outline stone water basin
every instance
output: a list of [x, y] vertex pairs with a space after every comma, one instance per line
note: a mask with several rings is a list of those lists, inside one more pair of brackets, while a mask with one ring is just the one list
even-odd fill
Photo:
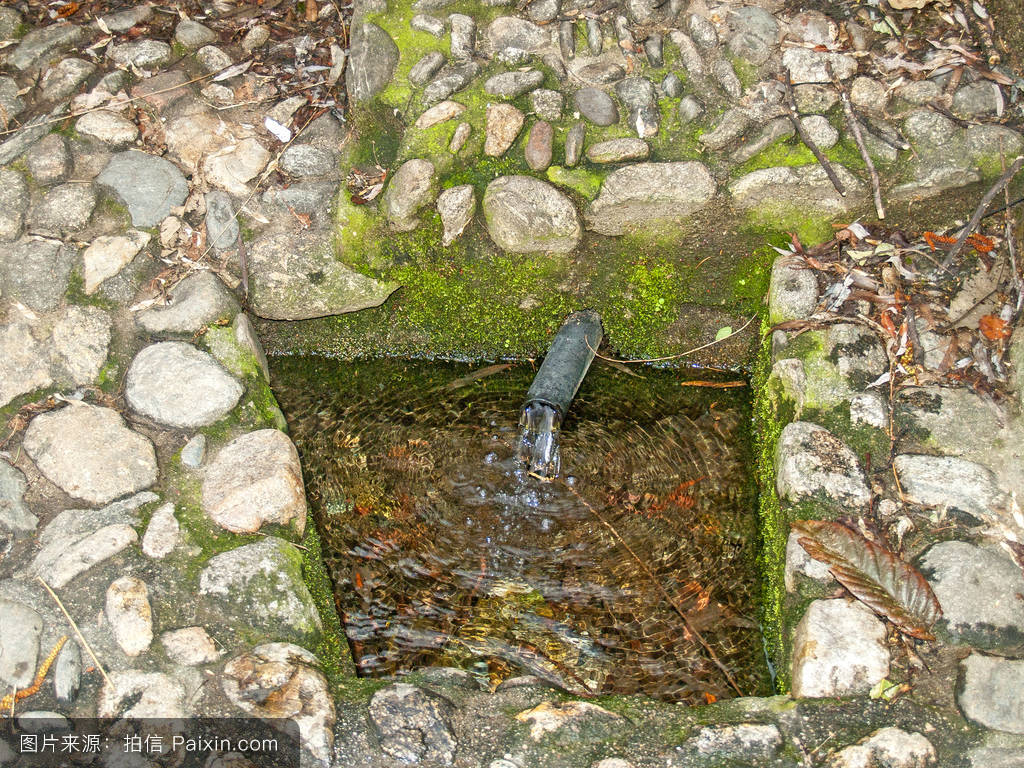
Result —
[[321, 536], [341, 620], [361, 675], [382, 677], [432, 665], [461, 667], [494, 686], [516, 675], [531, 674], [574, 694], [637, 693], [693, 703], [770, 690], [757, 620], [755, 491], [750, 469], [748, 389], [681, 386], [685, 373], [645, 369], [633, 376], [598, 361], [587, 376], [562, 430], [563, 472], [553, 483], [528, 476], [516, 462], [519, 408], [536, 368], [531, 363], [491, 365], [389, 361], [346, 363], [320, 358], [284, 357], [272, 362], [275, 389], [304, 464], [307, 492]]

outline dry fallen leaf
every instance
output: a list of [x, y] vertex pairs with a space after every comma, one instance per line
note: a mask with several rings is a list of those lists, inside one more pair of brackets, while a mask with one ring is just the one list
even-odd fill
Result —
[[793, 522], [792, 528], [798, 535], [798, 541], [811, 557], [827, 565], [835, 578], [858, 599], [888, 619], [907, 635], [924, 640], [934, 640], [931, 627], [942, 615], [941, 608], [929, 584], [918, 570], [891, 552], [841, 524], [827, 521], [803, 520]]
[[984, 336], [988, 339], [993, 341], [1011, 337], [1011, 331], [1006, 321], [992, 314], [983, 315], [979, 320], [979, 328]]

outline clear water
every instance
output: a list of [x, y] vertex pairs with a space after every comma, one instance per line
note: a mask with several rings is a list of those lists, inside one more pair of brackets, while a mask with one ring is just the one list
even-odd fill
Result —
[[524, 407], [520, 419], [521, 431], [517, 456], [519, 462], [533, 475], [541, 479], [552, 480], [559, 476], [561, 464], [561, 454], [559, 446], [559, 429], [561, 420], [556, 410], [546, 405], [535, 403]]
[[361, 675], [390, 675], [427, 665], [459, 666], [495, 684], [514, 675], [533, 674], [576, 694], [641, 692], [671, 700], [700, 703], [737, 694], [765, 694], [768, 690], [754, 600], [754, 503], [744, 391], [681, 387], [677, 373], [644, 371], [639, 379], [595, 363], [562, 425], [538, 410], [526, 415], [526, 444], [519, 423], [522, 399], [536, 370], [529, 365], [479, 367], [391, 361], [348, 363], [306, 358], [272, 359], [275, 389], [303, 459], [307, 492], [321, 534], [341, 618]]

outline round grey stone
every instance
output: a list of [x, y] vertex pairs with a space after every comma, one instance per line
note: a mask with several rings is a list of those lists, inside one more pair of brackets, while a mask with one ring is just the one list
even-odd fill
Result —
[[257, 239], [250, 248], [250, 298], [252, 310], [259, 316], [271, 319], [296, 320], [344, 313], [380, 305], [398, 286], [394, 283], [379, 282], [352, 270], [336, 258], [328, 238], [312, 231], [278, 233]]
[[7, 61], [12, 66], [21, 71], [25, 71], [46, 64], [50, 58], [73, 47], [85, 37], [85, 29], [75, 24], [49, 24], [37, 27], [28, 32], [9, 55]]
[[391, 757], [404, 763], [435, 762], [447, 765], [452, 763], [457, 746], [457, 740], [451, 725], [455, 712], [447, 700], [409, 684], [397, 683], [376, 692], [370, 700], [369, 715], [380, 735], [381, 749]]
[[534, 111], [541, 119], [549, 121], [555, 121], [561, 118], [564, 105], [564, 96], [558, 91], [538, 88], [530, 93], [531, 106]]
[[814, 311], [818, 300], [818, 287], [817, 280], [812, 270], [800, 268], [792, 259], [778, 257], [773, 264], [769, 288], [769, 322], [773, 325], [787, 321], [805, 318]]
[[153, 13], [152, 6], [144, 4], [115, 13], [105, 14], [99, 17], [103, 21], [106, 28], [112, 32], [126, 32], [133, 27], [150, 19]]
[[190, 19], [184, 19], [177, 24], [174, 35], [175, 41], [188, 50], [196, 50], [217, 40], [217, 36], [214, 31], [202, 24]]
[[957, 696], [958, 705], [967, 718], [988, 728], [1024, 735], [1024, 660], [1012, 660], [973, 653], [961, 663], [963, 684]]
[[870, 112], [884, 112], [888, 101], [888, 92], [884, 84], [872, 78], [860, 76], [854, 79], [850, 89], [850, 100], [852, 104], [862, 110]]
[[408, 79], [411, 84], [415, 86], [421, 86], [426, 84], [441, 68], [444, 65], [445, 59], [444, 55], [439, 51], [432, 51], [423, 55], [413, 66], [410, 70], [408, 75]]
[[161, 559], [170, 553], [178, 543], [180, 536], [180, 526], [174, 514], [174, 506], [171, 502], [163, 505], [153, 512], [142, 540], [142, 550], [146, 555], [155, 559]]
[[71, 496], [93, 504], [105, 504], [115, 499], [150, 487], [157, 479], [157, 463], [152, 443], [145, 437], [127, 428], [120, 414], [113, 410], [75, 402], [60, 410], [38, 415], [29, 423], [23, 446], [42, 474]]
[[947, 144], [957, 133], [955, 124], [946, 117], [928, 109], [918, 109], [910, 113], [905, 120], [903, 126], [903, 133], [912, 144], [920, 145], [922, 149], [927, 150]]
[[219, 72], [231, 66], [233, 62], [230, 56], [218, 47], [211, 45], [207, 45], [196, 51], [196, 58], [200, 65], [206, 72], [211, 74]]
[[581, 115], [594, 124], [598, 126], [606, 127], [617, 123], [619, 119], [618, 109], [609, 95], [600, 89], [592, 87], [588, 87], [579, 90], [574, 95], [574, 102]]
[[515, 17], [505, 16], [497, 18], [489, 24], [484, 33], [485, 44], [489, 51], [495, 54], [505, 49], [512, 48], [532, 53], [538, 52], [550, 42], [550, 35], [545, 29], [530, 21]]
[[205, 195], [207, 238], [216, 253], [222, 253], [236, 248], [240, 230], [239, 225], [234, 213], [235, 207], [229, 195], [221, 190], [211, 190]]
[[239, 312], [239, 306], [233, 295], [212, 271], [202, 270], [191, 274], [171, 289], [168, 304], [148, 308], [137, 314], [137, 323], [151, 333], [193, 333], [219, 320], [230, 319]]
[[200, 433], [192, 437], [181, 450], [180, 458], [183, 465], [191, 469], [198, 469], [202, 464], [205, 456], [206, 446], [206, 436]]
[[369, 23], [354, 24], [349, 53], [346, 77], [346, 85], [350, 98], [357, 102], [367, 102], [386, 87], [391, 80], [399, 60], [399, 49], [387, 32], [377, 25]]
[[701, 208], [713, 198], [716, 188], [715, 182], [707, 168], [697, 161], [669, 163], [638, 163], [615, 170], [604, 180], [598, 197], [584, 213], [588, 229], [607, 235], [619, 235], [631, 232], [669, 227]]
[[735, 55], [757, 65], [765, 63], [771, 55], [779, 39], [779, 24], [769, 12], [757, 6], [748, 6], [735, 9], [730, 15], [729, 20], [732, 32], [727, 41], [727, 47]]
[[306, 503], [300, 463], [296, 448], [287, 435], [276, 429], [264, 429], [244, 434], [223, 447], [206, 470], [202, 488], [202, 508], [218, 526], [236, 533], [254, 533], [267, 524], [291, 525], [300, 538], [304, 530], [306, 518]]
[[92, 112], [88, 112], [78, 119], [75, 126], [80, 134], [93, 137], [115, 149], [121, 149], [135, 142], [138, 137], [138, 130], [135, 124], [118, 114], [104, 110], [100, 110]]
[[443, 37], [445, 32], [445, 26], [442, 20], [432, 16], [423, 14], [417, 14], [410, 20], [410, 26], [413, 30], [426, 32], [439, 39]]
[[825, 117], [818, 115], [812, 115], [801, 118], [802, 126], [810, 138], [820, 149], [825, 150], [829, 149], [834, 146], [838, 142], [839, 136], [838, 132]]
[[646, 159], [651, 152], [648, 143], [640, 139], [626, 138], [607, 140], [591, 145], [587, 150], [587, 159], [594, 163], [603, 164]]
[[816, 600], [810, 604], [795, 631], [793, 641], [792, 694], [795, 698], [821, 698], [865, 694], [889, 674], [890, 654], [886, 641], [885, 625], [871, 609], [859, 602], [842, 599]]
[[937, 758], [934, 747], [922, 734], [907, 732], [895, 727], [886, 727], [878, 730], [856, 744], [844, 748], [833, 754], [828, 763], [829, 768], [860, 768], [864, 766], [884, 766], [888, 768], [925, 768], [936, 764]]
[[443, 226], [442, 246], [447, 247], [461, 234], [472, 219], [476, 209], [476, 200], [474, 187], [469, 184], [452, 187], [442, 192], [437, 199], [437, 207]]
[[809, 422], [794, 421], [784, 428], [778, 442], [775, 459], [777, 491], [781, 500], [791, 503], [817, 498], [837, 505], [845, 509], [865, 510], [870, 501], [871, 495], [856, 457], [848, 446], [824, 428]]
[[[60, 134], [51, 133], [45, 136], [35, 144], [25, 155], [25, 161], [32, 178], [37, 182], [45, 185], [57, 183], [65, 180], [70, 172], [72, 165], [66, 139]], [[2, 200], [0, 200], [0, 205], [6, 208]], [[0, 190], [0, 196], [5, 194]], [[0, 233], [0, 240], [4, 239]], [[0, 213], [1, 219], [4, 213]]]
[[310, 144], [293, 144], [282, 153], [279, 161], [281, 169], [292, 176], [303, 177], [321, 176], [337, 172], [336, 163], [330, 154]]
[[96, 68], [93, 63], [78, 58], [70, 57], [62, 60], [47, 70], [40, 84], [41, 89], [47, 98], [53, 102], [60, 102], [74, 94], [82, 84], [95, 72]]
[[558, 16], [561, 4], [560, 0], [533, 0], [526, 6], [526, 15], [530, 20], [541, 24], [549, 22], [553, 20]]
[[[1000, 489], [995, 476], [990, 470], [978, 464], [959, 457], [901, 454], [894, 459], [894, 468], [899, 476], [904, 495], [909, 502], [939, 509], [948, 513], [963, 513], [975, 519], [982, 519], [992, 511], [997, 512], [1007, 508], [1009, 499], [1006, 494]], [[950, 413], [941, 415], [948, 421]], [[997, 430], [991, 430], [986, 434], [993, 434]]]
[[684, 743], [684, 747], [693, 749], [702, 756], [713, 756], [720, 760], [769, 761], [781, 750], [783, 742], [782, 736], [777, 726], [773, 724], [739, 723], [732, 725], [719, 725], [705, 726]]
[[991, 650], [1011, 649], [1024, 641], [1024, 604], [1017, 595], [1024, 594], [1024, 575], [1014, 561], [1000, 550], [993, 547], [981, 547], [958, 541], [939, 542], [929, 549], [919, 563], [939, 601], [943, 614], [940, 624], [955, 643]]
[[499, 247], [508, 252], [519, 253], [539, 252], [564, 253], [572, 251], [578, 243], [582, 233], [577, 211], [569, 199], [550, 184], [528, 176], [504, 176], [492, 181], [486, 189], [483, 200], [483, 210], [490, 236]]
[[87, 224], [94, 210], [97, 200], [92, 184], [63, 184], [51, 188], [41, 200], [29, 212], [27, 218], [27, 227], [31, 233], [62, 237], [80, 230]]
[[106, 591], [105, 616], [115, 640], [123, 652], [130, 657], [138, 656], [149, 648], [153, 637], [152, 612], [148, 596], [148, 588], [145, 582], [135, 576], [122, 576], [111, 583]]
[[0, 250], [0, 291], [5, 299], [19, 301], [37, 311], [45, 312], [56, 308], [67, 288], [69, 275], [76, 256], [75, 249], [47, 240], [23, 239]]
[[835, 22], [819, 11], [810, 10], [799, 13], [790, 20], [789, 27], [789, 35], [798, 40], [816, 45], [829, 45], [835, 41], [838, 34], [838, 27]]
[[506, 72], [495, 75], [487, 79], [484, 84], [485, 93], [505, 99], [513, 99], [540, 86], [544, 79], [543, 73], [538, 70], [530, 70]]
[[208, 617], [210, 622], [255, 631], [282, 641], [305, 643], [316, 642], [322, 627], [318, 611], [302, 577], [302, 556], [293, 545], [275, 536], [266, 536], [259, 541], [216, 555], [208, 561], [199, 578], [199, 594], [202, 610]]
[[968, 117], [977, 117], [995, 114], [1000, 100], [998, 95], [999, 87], [996, 83], [985, 81], [987, 82], [975, 82], [960, 88], [953, 94], [952, 108], [955, 113]]
[[20, 12], [14, 8], [10, 7], [2, 7], [0, 10], [0, 40], [8, 40], [13, 39], [18, 29], [22, 22], [22, 16]]
[[6, 688], [24, 689], [30, 685], [35, 675], [43, 626], [42, 617], [30, 607], [18, 602], [0, 598], [0, 679]]
[[433, 203], [437, 194], [437, 182], [435, 167], [429, 160], [413, 159], [404, 163], [394, 175], [384, 194], [382, 202], [386, 217], [393, 228], [399, 231], [409, 231], [416, 228], [420, 224], [417, 214], [421, 208]]
[[225, 371], [210, 355], [184, 342], [162, 342], [145, 347], [135, 356], [128, 370], [125, 395], [128, 402], [134, 410], [160, 423], [175, 427], [192, 428], [212, 423], [227, 414], [236, 404], [244, 391], [242, 385]]
[[450, 52], [453, 59], [457, 61], [467, 61], [471, 59], [475, 51], [476, 39], [476, 22], [472, 17], [459, 13], [455, 13], [448, 16], [448, 23], [450, 31]]
[[786, 49], [783, 55], [783, 65], [789, 69], [793, 83], [830, 83], [831, 79], [826, 64], [830, 66], [833, 74], [841, 80], [847, 79], [855, 74], [857, 70], [857, 61], [854, 57], [847, 54], [814, 51], [804, 48], [796, 47]]
[[13, 78], [5, 76], [0, 76], [0, 115], [8, 122], [19, 115], [23, 110], [25, 105], [19, 94], [19, 89], [16, 82]]
[[9, 242], [17, 239], [22, 234], [24, 225], [24, 217], [29, 205], [29, 195], [28, 186], [22, 174], [12, 169], [0, 169], [0, 242]]
[[670, 98], [678, 98], [682, 96], [683, 90], [683, 84], [680, 78], [674, 72], [670, 72], [662, 81], [660, 85], [661, 90], [664, 95]]
[[703, 113], [704, 109], [702, 105], [692, 96], [687, 96], [682, 98], [677, 109], [677, 114], [681, 122], [685, 124], [691, 122]]
[[154, 70], [166, 65], [171, 59], [172, 54], [170, 46], [163, 42], [149, 39], [142, 39], [137, 41], [115, 45], [110, 48], [108, 54], [111, 60], [118, 66], [125, 68], [133, 66], [143, 70]]
[[25, 478], [21, 471], [4, 460], [0, 458], [0, 525], [8, 531], [21, 532], [34, 531], [38, 523], [38, 519], [28, 508], [25, 504], [23, 498], [27, 486]]
[[52, 336], [55, 376], [76, 385], [90, 385], [96, 380], [107, 357], [112, 335], [112, 320], [105, 311], [97, 307], [71, 305], [53, 327]]
[[166, 159], [135, 150], [114, 154], [96, 180], [97, 184], [110, 190], [129, 209], [134, 227], [156, 227], [169, 215], [171, 208], [183, 204], [188, 194], [188, 186], [184, 176], [176, 166]]
[[72, 638], [62, 648], [55, 662], [53, 676], [55, 696], [63, 703], [70, 703], [75, 699], [80, 685], [82, 668], [81, 659], [81, 653], [78, 643]]
[[687, 23], [691, 39], [701, 48], [705, 50], [709, 50], [717, 45], [718, 39], [717, 32], [713, 23], [703, 15], [693, 13], [688, 16]]
[[0, 407], [5, 406], [16, 397], [51, 385], [52, 381], [47, 350], [32, 334], [31, 326], [27, 323], [16, 322], [0, 325]]

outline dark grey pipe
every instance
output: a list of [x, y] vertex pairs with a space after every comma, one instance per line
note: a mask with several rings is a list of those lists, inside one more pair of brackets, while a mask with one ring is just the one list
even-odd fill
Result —
[[603, 335], [600, 318], [595, 311], [583, 310], [572, 314], [564, 321], [528, 391], [522, 410], [521, 424], [522, 430], [518, 451], [519, 460], [527, 466], [531, 474], [544, 478], [556, 478], [560, 470], [560, 454], [558, 432], [562, 421], [595, 356]]
[[599, 316], [593, 309], [573, 312], [566, 319], [557, 333], [527, 393], [523, 408], [536, 404], [548, 405], [558, 413], [559, 421], [563, 419], [591, 364], [603, 336], [603, 330]]

